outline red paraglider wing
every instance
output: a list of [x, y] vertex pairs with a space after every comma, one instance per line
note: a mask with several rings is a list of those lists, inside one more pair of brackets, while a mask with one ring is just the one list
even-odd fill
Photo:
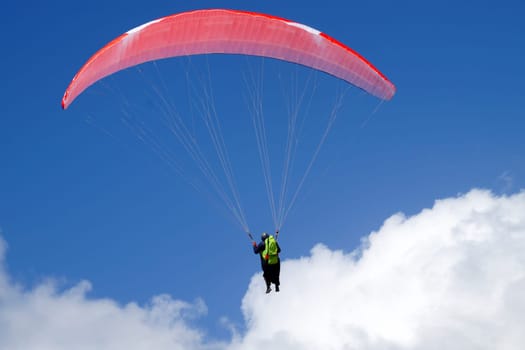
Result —
[[387, 78], [359, 54], [343, 44], [323, 33], [304, 25], [274, 16], [250, 12], [231, 10], [213, 9], [187, 12], [164, 17], [147, 23], [129, 31], [110, 42], [91, 57], [73, 78], [62, 99], [62, 108], [66, 109], [78, 95], [95, 82], [113, 73], [144, 62], [170, 57], [213, 53], [242, 54], [269, 57], [296, 63], [322, 71], [344, 80], [381, 99], [388, 100], [395, 94], [395, 87]]

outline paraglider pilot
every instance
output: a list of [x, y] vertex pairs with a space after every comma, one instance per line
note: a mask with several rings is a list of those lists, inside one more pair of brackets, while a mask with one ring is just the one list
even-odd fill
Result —
[[[269, 235], [265, 231], [261, 236], [261, 241], [258, 245], [254, 240], [252, 244], [254, 253], [260, 255], [261, 265], [262, 270], [267, 289], [266, 288], [266, 293], [271, 292], [271, 282], [275, 285], [276, 292], [279, 292], [279, 287], [280, 283], [279, 279], [280, 271], [280, 261], [279, 254], [281, 251], [280, 247], [273, 235]], [[276, 231], [277, 236], [280, 231]]]

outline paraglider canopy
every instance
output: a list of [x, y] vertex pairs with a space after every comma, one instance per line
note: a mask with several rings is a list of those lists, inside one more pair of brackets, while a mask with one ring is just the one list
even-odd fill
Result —
[[[244, 11], [221, 9], [211, 9], [186, 12], [159, 18], [132, 29], [111, 41], [90, 57], [77, 73], [66, 90], [62, 99], [62, 106], [65, 110], [84, 90], [101, 79], [119, 71], [147, 62], [171, 57], [212, 54], [233, 54], [254, 56], [276, 59], [305, 66], [310, 73], [321, 71], [341, 80], [347, 91], [354, 86], [382, 100], [390, 100], [395, 93], [395, 86], [374, 66], [354, 50], [337, 40], [309, 26], [271, 15]], [[188, 97], [198, 95], [197, 101], [189, 101], [188, 120], [182, 117], [171, 102], [162, 93], [162, 88], [153, 87], [154, 96], [158, 97], [161, 127], [174, 136], [208, 183], [210, 188], [253, 241], [237, 187], [232, 164], [227, 149], [211, 86], [211, 77], [209, 70], [204, 76], [191, 79], [186, 75]], [[295, 90], [299, 83], [294, 79], [287, 104], [287, 133], [282, 144], [284, 151], [282, 163], [279, 192], [274, 191], [274, 181], [270, 161], [262, 94], [263, 88], [262, 72], [244, 76], [248, 113], [251, 117], [269, 205], [277, 237], [334, 123], [346, 92], [336, 95], [331, 110], [327, 114], [326, 127], [316, 124], [314, 132], [321, 131], [319, 138], [311, 143], [311, 156], [304, 157], [303, 164], [295, 163], [297, 148], [306, 117], [301, 119], [298, 114], [308, 114], [313, 93], [306, 93], [310, 78], [305, 83], [301, 93]], [[124, 116], [122, 120], [130, 130], [135, 132], [140, 141], [150, 145], [156, 154], [201, 193], [199, 182], [180, 165], [172, 148], [164, 145], [151, 128], [141, 121], [137, 122], [134, 113], [127, 110], [131, 105], [125, 99], [122, 110]], [[202, 138], [197, 137], [196, 127], [200, 122], [207, 129], [210, 143], [203, 146]], [[302, 174], [292, 186], [292, 172], [296, 169], [302, 169]], [[233, 71], [221, 70], [228, 80], [234, 77]], [[206, 154], [207, 146], [215, 151], [215, 156]], [[203, 89], [195, 89], [195, 83], [204, 83]], [[156, 115], [147, 111], [147, 120]], [[214, 165], [222, 169], [222, 173], [214, 169]], [[280, 121], [283, 114], [275, 113]], [[172, 96], [172, 90], [167, 95]]]
[[395, 87], [383, 74], [364, 58], [352, 49], [331, 37], [311, 27], [285, 19], [265, 14], [244, 11], [220, 9], [210, 9], [186, 12], [172, 15], [157, 19], [130, 30], [110, 42], [91, 57], [77, 73], [66, 90], [62, 100], [62, 108], [66, 109], [78, 95], [95, 82], [120, 70], [146, 62], [169, 57], [216, 53], [253, 55], [279, 59], [304, 65], [325, 72], [350, 83], [383, 100], [390, 100], [395, 92]]

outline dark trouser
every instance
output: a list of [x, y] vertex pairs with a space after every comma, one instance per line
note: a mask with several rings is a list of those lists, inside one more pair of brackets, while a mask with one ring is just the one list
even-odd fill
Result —
[[276, 263], [278, 264], [265, 264], [264, 268], [263, 269], [263, 276], [266, 283], [266, 286], [269, 287], [271, 283], [273, 283], [277, 286], [281, 285], [280, 284], [279, 276], [280, 274], [280, 262]]

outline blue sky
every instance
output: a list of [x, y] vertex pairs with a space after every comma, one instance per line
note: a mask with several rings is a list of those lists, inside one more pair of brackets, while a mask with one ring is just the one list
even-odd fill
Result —
[[[111, 138], [85, 121], [94, 109], [97, 120], [105, 116], [96, 105], [98, 93], [104, 95], [104, 86], [94, 86], [86, 98], [81, 96], [67, 112], [60, 109], [60, 98], [75, 73], [93, 53], [114, 37], [144, 22], [173, 13], [200, 8], [232, 8], [268, 13], [312, 26], [351, 46], [378, 67], [397, 86], [397, 95], [373, 114], [376, 103], [361, 98], [348, 99], [282, 232], [283, 259], [296, 259], [307, 254], [317, 242], [348, 253], [358, 247], [362, 237], [379, 228], [387, 217], [401, 211], [410, 216], [432, 205], [434, 201], [483, 187], [499, 195], [516, 193], [525, 186], [525, 121], [523, 117], [525, 35], [524, 6], [520, 1], [480, 2], [354, 2], [326, 0], [320, 3], [268, 1], [251, 4], [239, 1], [146, 2], [109, 3], [97, 0], [82, 4], [62, 1], [10, 3], [2, 10], [1, 35], [3, 45], [0, 126], [0, 230], [9, 247], [5, 264], [12, 280], [29, 288], [50, 277], [60, 279], [66, 288], [85, 279], [94, 285], [89, 298], [110, 298], [120, 303], [145, 302], [156, 294], [167, 293], [180, 300], [204, 299], [209, 315], [200, 321], [212, 336], [224, 337], [226, 333], [218, 322], [222, 315], [241, 325], [241, 301], [252, 276], [260, 268], [244, 233], [170, 170], [152, 152], [131, 137]], [[234, 152], [241, 175], [240, 184], [254, 233], [272, 229], [266, 201], [260, 204], [251, 185], [263, 190], [260, 170], [242, 169], [243, 153]], [[128, 75], [119, 75], [106, 81], [109, 86], [126, 86]], [[322, 104], [334, 94], [334, 90], [322, 90], [314, 99]], [[118, 133], [125, 131], [110, 120], [96, 124]], [[221, 71], [224, 58], [212, 58], [211, 68]], [[165, 71], [173, 77], [176, 64], [166, 63]], [[229, 83], [223, 90], [242, 89], [241, 84]], [[276, 65], [269, 62], [268, 77]], [[274, 69], [292, 69], [288, 65]]]

